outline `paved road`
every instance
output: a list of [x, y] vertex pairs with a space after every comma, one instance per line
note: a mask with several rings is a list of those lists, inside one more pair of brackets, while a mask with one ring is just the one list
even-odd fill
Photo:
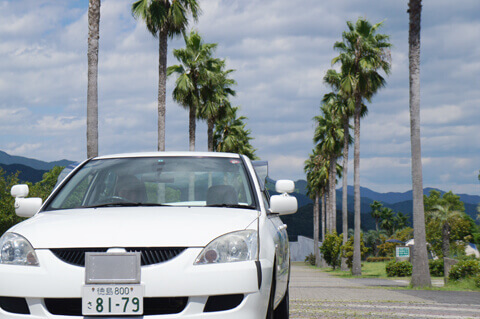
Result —
[[316, 318], [480, 318], [480, 292], [460, 292], [388, 289], [392, 287], [405, 285], [404, 281], [394, 281], [383, 279], [342, 279], [300, 264], [293, 264], [292, 269], [290, 288], [290, 314], [291, 319]]

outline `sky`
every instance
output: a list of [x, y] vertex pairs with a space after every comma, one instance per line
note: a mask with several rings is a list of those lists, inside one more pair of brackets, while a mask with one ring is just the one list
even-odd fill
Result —
[[[232, 104], [241, 107], [240, 114], [248, 117], [247, 126], [254, 138], [252, 143], [261, 159], [269, 161], [271, 178], [304, 179], [303, 165], [313, 147], [314, 116], [319, 115], [322, 96], [331, 91], [322, 80], [336, 54], [333, 45], [347, 28], [346, 22], [364, 17], [373, 23], [385, 22], [379, 32], [389, 34], [391, 43], [392, 73], [386, 77], [387, 85], [367, 105], [370, 113], [361, 122], [361, 185], [379, 192], [403, 192], [411, 189], [411, 168], [408, 71], [408, 27], [407, 0], [348, 0], [329, 1], [307, 0], [199, 0], [202, 11], [198, 23], [191, 23], [189, 27], [198, 30], [206, 43], [219, 43], [215, 55], [226, 60], [228, 68], [237, 70], [231, 76], [238, 82]], [[87, 27], [88, 0], [0, 0], [0, 150], [11, 154], [49, 161], [64, 159], [79, 161], [86, 159]], [[424, 187], [433, 187], [480, 196], [479, 170], [480, 166], [480, 45], [480, 0], [423, 0], [421, 46], [421, 126]], [[99, 155], [157, 150], [157, 132], [158, 40], [149, 33], [142, 21], [136, 21], [130, 11], [133, 0], [101, 0], [99, 68]], [[167, 81], [166, 151], [188, 151], [188, 112], [171, 99], [175, 77]], [[206, 123], [197, 124], [196, 150], [207, 150]], [[182, 37], [169, 40], [168, 65], [178, 64], [170, 52], [184, 46]], [[349, 180], [351, 186], [353, 179], [353, 151], [350, 151]]]

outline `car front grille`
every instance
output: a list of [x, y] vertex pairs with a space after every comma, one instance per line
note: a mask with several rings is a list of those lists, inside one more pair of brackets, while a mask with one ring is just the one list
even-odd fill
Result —
[[[184, 251], [187, 248], [179, 247], [135, 247], [131, 248], [125, 248], [127, 252], [141, 252], [141, 265], [144, 266], [156, 264], [164, 262], [174, 258]], [[60, 248], [58, 249], [50, 249], [51, 252], [58, 258], [67, 263], [77, 266], [85, 267], [85, 252], [106, 252], [109, 248]]]
[[[154, 315], [176, 314], [182, 312], [185, 308], [188, 302], [188, 297], [156, 297], [154, 298], [144, 298], [144, 316]], [[51, 314], [65, 316], [82, 316], [82, 300], [79, 298], [45, 298], [44, 300], [47, 309]]]

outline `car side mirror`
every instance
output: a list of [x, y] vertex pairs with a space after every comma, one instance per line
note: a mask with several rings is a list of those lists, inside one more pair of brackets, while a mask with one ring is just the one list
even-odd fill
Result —
[[282, 215], [286, 215], [295, 213], [297, 211], [298, 207], [297, 199], [296, 198], [285, 193], [281, 195], [275, 195], [271, 196], [270, 201], [270, 210], [272, 213], [276, 213]]
[[11, 195], [15, 198], [15, 203], [14, 205], [16, 214], [21, 217], [31, 217], [38, 212], [42, 205], [42, 198], [24, 198], [28, 196], [29, 190], [28, 185], [20, 184], [21, 185], [16, 185], [12, 187], [11, 191]]

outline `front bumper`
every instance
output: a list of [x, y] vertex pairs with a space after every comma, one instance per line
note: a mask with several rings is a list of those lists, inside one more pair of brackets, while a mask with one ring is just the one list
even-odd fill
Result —
[[[145, 287], [145, 298], [164, 298], [183, 297], [187, 300], [184, 308], [179, 313], [165, 314], [155, 314], [133, 317], [129, 318], [149, 318], [153, 319], [188, 318], [265, 318], [269, 297], [272, 274], [272, 263], [267, 260], [261, 260], [262, 278], [261, 288], [258, 287], [258, 275], [256, 266], [254, 261], [194, 266], [193, 262], [202, 249], [198, 248], [189, 248], [175, 258], [164, 263], [142, 267], [141, 274], [141, 280]], [[0, 265], [0, 297], [18, 297], [25, 300], [30, 314], [23, 314], [8, 312], [0, 307], [0, 319], [7, 318], [12, 319], [23, 318], [27, 319], [48, 318], [85, 318], [79, 313], [72, 313], [68, 315], [60, 313], [53, 314], [47, 305], [49, 300], [81, 300], [82, 289], [85, 279], [85, 268], [68, 264], [60, 260], [49, 250], [36, 250], [40, 267]], [[240, 303], [231, 309], [220, 311], [213, 311], [205, 312], [205, 306], [213, 296], [243, 296]], [[126, 318], [124, 317], [107, 317], [111, 318]]]

